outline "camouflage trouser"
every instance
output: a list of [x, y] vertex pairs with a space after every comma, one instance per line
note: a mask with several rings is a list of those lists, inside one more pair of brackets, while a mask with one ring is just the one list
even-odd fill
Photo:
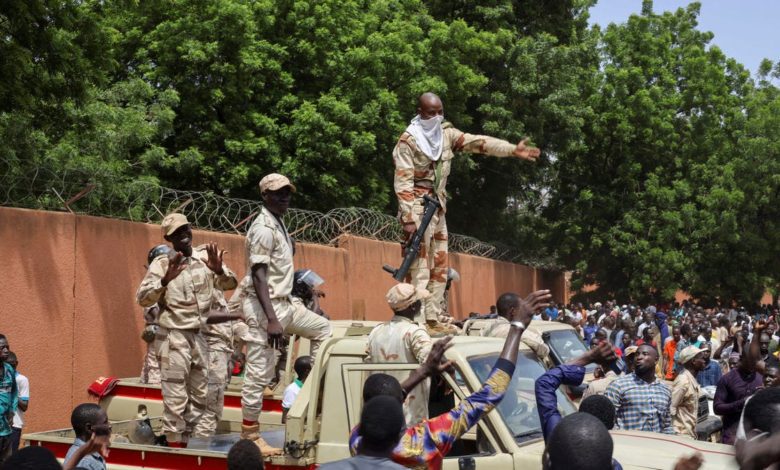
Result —
[[157, 333], [160, 341], [159, 358], [161, 373], [161, 386], [163, 398], [163, 431], [170, 442], [183, 442], [190, 433], [195, 437], [207, 437], [194, 433], [195, 427], [205, 409], [207, 396], [208, 350], [204, 336], [199, 331], [189, 330], [166, 329], [161, 327]]
[[[244, 381], [242, 389], [242, 414], [244, 420], [257, 421], [262, 408], [263, 394], [265, 387], [271, 384], [275, 374], [275, 368], [279, 353], [268, 344], [267, 325], [267, 318], [256, 296], [245, 296], [243, 303], [244, 310], [251, 334], [261, 340], [261, 342], [248, 342]], [[321, 342], [331, 336], [331, 328], [327, 319], [305, 308], [302, 303], [292, 303], [289, 298], [271, 299], [276, 316], [284, 330], [285, 334], [295, 334], [311, 340], [311, 357], [315, 358]]]
[[231, 351], [225, 351], [224, 344], [220, 343], [215, 347], [209, 344], [208, 394], [205, 410], [194, 428], [193, 435], [200, 435], [213, 436], [216, 432], [218, 424], [222, 416], [224, 401], [224, 396], [225, 388], [229, 380], [228, 363], [231, 355]]
[[147, 352], [144, 359], [144, 364], [141, 373], [141, 382], [147, 384], [161, 384], [161, 376], [158, 358], [160, 343], [160, 341], [155, 338], [155, 340], [147, 344]]
[[[407, 276], [408, 282], [419, 288], [427, 289], [432, 295], [424, 303], [421, 315], [416, 321], [437, 321], [441, 312], [448, 271], [448, 233], [444, 211], [438, 210], [433, 217], [427, 229], [421, 246], [419, 255], [411, 267]], [[419, 227], [422, 219], [424, 207], [422, 199], [416, 199], [413, 214], [415, 225]]]

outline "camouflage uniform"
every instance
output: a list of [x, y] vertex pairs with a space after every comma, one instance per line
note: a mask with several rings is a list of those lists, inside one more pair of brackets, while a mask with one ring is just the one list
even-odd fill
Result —
[[[432, 343], [431, 337], [425, 329], [406, 317], [394, 316], [390, 322], [376, 326], [369, 335], [366, 361], [373, 363], [423, 363], [431, 351]], [[428, 418], [428, 402], [430, 385], [427, 379], [410, 392], [404, 404], [404, 412], [407, 425], [412, 425]], [[387, 374], [394, 376], [402, 383], [410, 374], [405, 371], [388, 371]]]
[[160, 342], [157, 338], [157, 334], [159, 327], [158, 323], [159, 309], [157, 305], [144, 309], [144, 317], [146, 325], [142, 337], [147, 344], [147, 351], [145, 357], [140, 379], [141, 383], [150, 384], [161, 384], [160, 368], [157, 356], [159, 351]]
[[[521, 338], [521, 342], [531, 348], [539, 359], [544, 360], [548, 356], [550, 351], [548, 346], [544, 342], [542, 337], [536, 331], [525, 329]], [[491, 324], [480, 332], [480, 336], [487, 337], [506, 338], [510, 330], [510, 322], [505, 318], [500, 316], [492, 321]]]
[[[216, 275], [200, 260], [208, 257], [205, 246], [193, 247], [191, 256], [182, 260], [188, 267], [165, 287], [160, 284], [169, 264], [168, 256], [162, 255], [153, 260], [138, 290], [137, 299], [141, 306], [148, 307], [157, 302], [161, 309], [157, 338], [160, 342], [158, 357], [161, 369], [161, 385], [163, 397], [163, 431], [170, 442], [182, 442], [193, 429], [205, 409], [207, 396], [207, 373], [209, 364], [207, 344], [201, 332], [203, 321], [210, 309], [214, 296], [214, 289], [228, 290], [236, 287], [237, 282], [234, 274], [223, 264], [223, 275]], [[193, 433], [195, 437], [204, 437]]]
[[447, 122], [443, 122], [443, 148], [439, 160], [433, 161], [417, 148], [414, 137], [405, 131], [401, 136], [393, 152], [395, 166], [394, 189], [398, 199], [399, 209], [399, 218], [402, 223], [413, 222], [418, 228], [424, 211], [423, 196], [427, 194], [436, 196], [442, 206], [433, 217], [425, 234], [419, 255], [409, 271], [410, 282], [417, 287], [428, 289], [434, 296], [424, 304], [424, 316], [427, 321], [436, 321], [439, 317], [445, 285], [447, 280], [448, 258], [448, 232], [445, 218], [447, 199], [446, 185], [455, 151], [485, 154], [498, 157], [511, 157], [517, 145], [492, 137], [463, 133]]
[[311, 340], [311, 356], [315, 357], [321, 342], [331, 336], [330, 324], [326, 319], [305, 308], [302, 303], [292, 303], [291, 294], [294, 276], [292, 242], [283, 223], [264, 207], [253, 222], [247, 233], [246, 245], [247, 249], [247, 275], [242, 281], [237, 294], [243, 306], [251, 334], [259, 340], [247, 343], [247, 359], [242, 396], [242, 413], [245, 420], [256, 421], [262, 408], [263, 391], [273, 380], [276, 362], [278, 358], [276, 350], [268, 345], [267, 318], [257, 297], [251, 278], [252, 266], [263, 263], [268, 266], [267, 278], [270, 298], [277, 318], [287, 334], [297, 334]]

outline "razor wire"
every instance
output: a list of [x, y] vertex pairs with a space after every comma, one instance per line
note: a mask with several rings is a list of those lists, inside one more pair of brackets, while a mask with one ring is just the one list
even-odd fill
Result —
[[[192, 191], [164, 187], [151, 180], [118, 180], [111, 174], [66, 168], [54, 171], [43, 164], [32, 164], [0, 159], [0, 205], [43, 210], [62, 211], [148, 223], [159, 223], [166, 214], [173, 212], [184, 213], [195, 229], [245, 235], [253, 219], [262, 209], [261, 201], [222, 196], [210, 191]], [[346, 234], [382, 241], [399, 242], [403, 241], [403, 233], [396, 217], [366, 208], [334, 208], [326, 213], [302, 209], [289, 209], [283, 218], [290, 234], [298, 241], [326, 245], [337, 245], [340, 236]], [[467, 235], [449, 233], [449, 251], [516, 263], [536, 265], [552, 265], [554, 261], [528, 259], [516, 248], [500, 243], [488, 243]]]

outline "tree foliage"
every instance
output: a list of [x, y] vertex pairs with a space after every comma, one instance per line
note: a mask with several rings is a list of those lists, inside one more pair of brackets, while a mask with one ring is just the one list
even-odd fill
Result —
[[258, 198], [256, 182], [272, 170], [290, 175], [299, 189], [295, 204], [308, 209], [359, 206], [394, 213], [391, 152], [398, 136], [414, 114], [416, 95], [431, 90], [443, 97], [446, 117], [461, 129], [516, 141], [527, 136], [545, 151], [539, 164], [462, 155], [456, 158], [450, 182], [450, 230], [519, 247], [531, 258], [548, 260], [574, 271], [575, 286], [597, 283], [604, 292], [623, 298], [669, 297], [680, 288], [704, 299], [756, 300], [765, 287], [777, 286], [780, 127], [779, 68], [767, 60], [755, 78], [715, 46], [712, 35], [697, 28], [698, 3], [674, 12], [655, 13], [650, 1], [624, 24], [602, 28], [587, 25], [592, 0], [317, 0], [166, 0], [156, 1], [10, 0], [0, 6], [0, 172], [26, 176], [41, 166], [128, 191], [136, 181], [157, 181], [169, 187], [209, 191], [228, 196]]

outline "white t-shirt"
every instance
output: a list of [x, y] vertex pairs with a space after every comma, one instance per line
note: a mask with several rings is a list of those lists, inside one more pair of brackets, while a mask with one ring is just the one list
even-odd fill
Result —
[[[29, 381], [27, 377], [17, 372], [16, 375], [16, 380], [19, 400], [29, 401]], [[24, 425], [24, 412], [18, 406], [14, 415], [12, 427], [22, 429]]]
[[282, 407], [286, 409], [290, 409], [294, 402], [302, 387], [302, 383], [299, 379], [295, 379], [295, 381], [286, 387], [283, 396]]

